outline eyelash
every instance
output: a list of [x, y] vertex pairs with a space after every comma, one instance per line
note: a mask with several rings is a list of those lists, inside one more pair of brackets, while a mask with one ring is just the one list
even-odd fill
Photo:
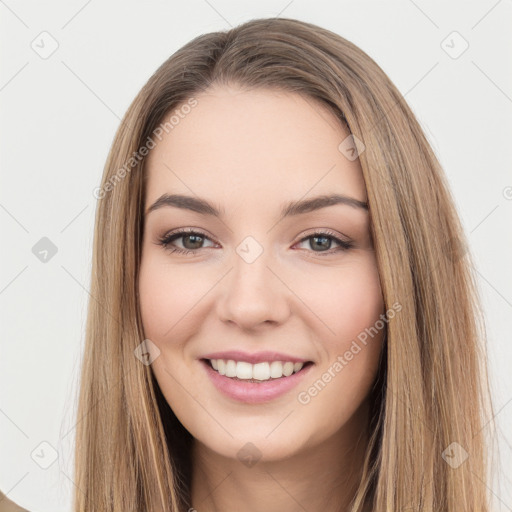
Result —
[[[176, 232], [167, 234], [163, 237], [159, 238], [158, 243], [171, 253], [188, 254], [197, 253], [202, 247], [194, 250], [186, 249], [182, 249], [177, 247], [169, 248], [171, 242], [184, 236], [185, 235], [198, 235], [206, 239], [213, 241], [202, 232], [191, 229], [187, 229]], [[339, 247], [325, 251], [307, 251], [321, 255], [319, 256], [330, 255], [339, 251], [347, 251], [353, 247], [353, 243], [348, 241], [341, 240], [340, 238], [336, 237], [334, 233], [328, 230], [321, 231], [316, 231], [301, 239], [296, 243], [301, 243], [311, 238], [318, 237], [325, 237], [333, 240], [341, 247]]]

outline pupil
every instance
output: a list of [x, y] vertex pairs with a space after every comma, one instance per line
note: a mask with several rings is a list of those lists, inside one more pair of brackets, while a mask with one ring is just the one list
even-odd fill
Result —
[[[202, 238], [201, 236], [193, 235], [186, 235], [183, 240], [187, 240], [188, 238], [193, 240], [196, 239], [196, 245], [200, 245], [201, 241], [202, 243]], [[192, 249], [195, 248], [199, 248], [195, 246], [192, 247], [187, 247]], [[184, 244], [185, 246], [186, 247], [187, 245], [188, 244]], [[194, 243], [193, 241], [192, 243]]]
[[328, 249], [330, 244], [330, 240], [328, 237], [322, 236], [314, 236], [313, 239], [315, 244], [317, 240], [321, 240], [326, 241], [328, 246], [326, 248], [324, 243], [323, 247], [321, 244], [320, 247], [322, 249]]

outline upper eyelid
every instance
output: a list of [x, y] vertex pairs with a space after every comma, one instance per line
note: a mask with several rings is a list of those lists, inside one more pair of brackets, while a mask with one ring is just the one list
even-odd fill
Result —
[[[339, 235], [328, 228], [314, 228], [311, 232], [307, 231], [302, 233], [299, 238], [295, 243], [299, 243], [316, 235], [321, 235], [338, 240], [340, 241], [335, 243], [352, 244], [353, 242], [350, 238], [345, 235]], [[199, 228], [185, 228], [174, 232], [172, 231], [163, 235], [159, 240], [163, 240], [175, 237], [173, 241], [181, 238], [189, 234], [198, 234], [215, 243], [219, 243], [212, 237], [208, 233], [204, 232]]]
[[215, 243], [219, 243], [207, 233], [202, 231], [201, 229], [191, 228], [185, 228], [185, 229], [167, 233], [160, 237], [161, 240], [173, 237], [177, 237], [174, 239], [178, 239], [187, 235], [197, 234], [202, 236]]

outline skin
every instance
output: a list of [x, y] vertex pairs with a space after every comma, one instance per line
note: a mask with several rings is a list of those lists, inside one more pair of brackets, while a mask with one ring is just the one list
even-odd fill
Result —
[[[325, 106], [298, 94], [266, 89], [248, 91], [232, 86], [215, 86], [195, 97], [199, 104], [149, 152], [147, 166], [147, 186], [144, 212], [164, 193], [200, 196], [226, 210], [222, 219], [167, 206], [145, 214], [139, 289], [141, 311], [145, 334], [161, 351], [151, 367], [166, 399], [183, 425], [194, 436], [192, 504], [199, 512], [323, 510], [346, 510], [358, 483], [367, 437], [367, 397], [375, 377], [384, 333], [379, 331], [307, 404], [298, 402], [298, 394], [308, 390], [349, 348], [359, 334], [378, 320], [384, 307], [367, 210], [342, 204], [280, 220], [281, 206], [291, 201], [336, 192], [366, 202], [366, 191], [359, 160], [350, 161], [337, 148], [350, 133]], [[298, 387], [269, 402], [260, 405], [239, 403], [221, 394], [210, 381], [199, 359], [209, 352], [235, 349], [251, 352], [275, 350], [313, 361], [314, 365]], [[196, 228], [207, 235], [202, 244], [185, 235], [175, 240], [168, 249], [158, 244], [159, 239], [179, 228]], [[250, 265], [235, 250], [246, 236], [253, 236], [264, 250]], [[329, 229], [342, 240], [352, 240], [353, 248], [335, 251], [339, 245], [333, 240], [317, 244], [310, 234], [316, 229]], [[251, 468], [241, 461], [236, 453], [250, 441], [262, 456]], [[191, 255], [169, 252], [173, 246], [197, 251]]]

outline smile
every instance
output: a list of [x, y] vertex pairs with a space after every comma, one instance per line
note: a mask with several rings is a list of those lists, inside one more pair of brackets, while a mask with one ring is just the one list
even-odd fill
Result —
[[283, 362], [279, 361], [266, 362], [262, 362], [255, 364], [243, 361], [239, 361], [218, 359], [212, 359], [207, 361], [209, 361], [213, 369], [217, 371], [220, 375], [241, 380], [265, 381], [289, 376], [303, 369], [304, 363]]
[[253, 404], [268, 402], [284, 394], [294, 388], [305, 376], [314, 364], [310, 361], [301, 363], [273, 361], [253, 364], [243, 361], [215, 359], [202, 359], [201, 362], [214, 386], [225, 395], [237, 401]]

